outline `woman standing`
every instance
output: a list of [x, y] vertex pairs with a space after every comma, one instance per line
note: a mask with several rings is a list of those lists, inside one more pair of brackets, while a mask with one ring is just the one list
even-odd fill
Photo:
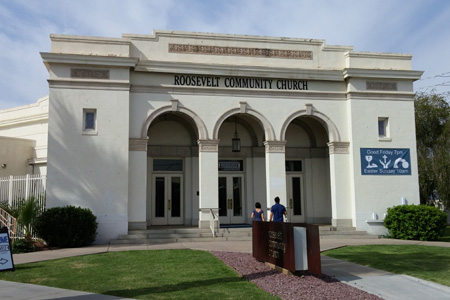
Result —
[[265, 221], [264, 218], [264, 212], [261, 208], [261, 204], [258, 202], [255, 203], [255, 208], [252, 212], [251, 217], [254, 221]]

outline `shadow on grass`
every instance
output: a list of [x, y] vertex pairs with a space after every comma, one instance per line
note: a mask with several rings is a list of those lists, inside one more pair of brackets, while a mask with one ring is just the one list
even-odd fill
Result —
[[167, 293], [171, 293], [193, 289], [200, 288], [204, 288], [205, 286], [222, 285], [228, 283], [236, 283], [246, 281], [245, 279], [238, 277], [228, 277], [226, 278], [219, 278], [207, 280], [190, 281], [186, 281], [175, 284], [172, 284], [154, 287], [145, 287], [133, 289], [105, 291], [103, 294], [124, 297], [132, 297], [132, 298], [146, 295], [147, 296]]

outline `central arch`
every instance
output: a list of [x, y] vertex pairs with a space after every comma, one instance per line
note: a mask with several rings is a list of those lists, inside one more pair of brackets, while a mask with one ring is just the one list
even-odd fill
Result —
[[328, 116], [321, 112], [316, 110], [311, 106], [311, 110], [307, 109], [295, 112], [288, 117], [283, 124], [280, 133], [280, 140], [285, 140], [286, 130], [290, 123], [295, 119], [299, 117], [305, 116], [312, 117], [316, 119], [323, 124], [324, 128], [327, 130], [330, 142], [340, 142], [341, 140], [340, 134], [337, 127], [331, 120]]
[[231, 116], [237, 114], [244, 113], [252, 116], [259, 121], [264, 131], [266, 140], [275, 140], [275, 133], [273, 128], [269, 121], [261, 114], [255, 110], [249, 107], [245, 102], [241, 102], [241, 107], [229, 110], [220, 116], [215, 125], [213, 131], [212, 138], [217, 140], [220, 127], [225, 120]]

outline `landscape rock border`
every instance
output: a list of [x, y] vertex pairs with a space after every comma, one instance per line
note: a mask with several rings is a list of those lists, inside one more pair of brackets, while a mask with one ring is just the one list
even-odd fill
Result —
[[222, 251], [212, 251], [210, 252], [231, 268], [235, 270], [239, 275], [271, 294], [285, 300], [304, 300], [332, 299], [359, 300], [363, 299], [370, 300], [378, 300], [383, 299], [377, 296], [343, 283], [328, 275], [316, 276], [308, 272], [304, 272], [294, 275], [289, 275], [276, 271], [266, 264], [257, 260], [249, 253], [232, 252]]

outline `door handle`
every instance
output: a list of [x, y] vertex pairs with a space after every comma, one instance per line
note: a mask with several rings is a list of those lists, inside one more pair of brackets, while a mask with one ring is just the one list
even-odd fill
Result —
[[293, 201], [294, 200], [290, 199], [290, 209], [293, 209]]
[[232, 199], [228, 199], [228, 209], [231, 210], [232, 208]]
[[168, 209], [170, 212], [171, 208], [171, 201], [169, 198], [168, 203]]

